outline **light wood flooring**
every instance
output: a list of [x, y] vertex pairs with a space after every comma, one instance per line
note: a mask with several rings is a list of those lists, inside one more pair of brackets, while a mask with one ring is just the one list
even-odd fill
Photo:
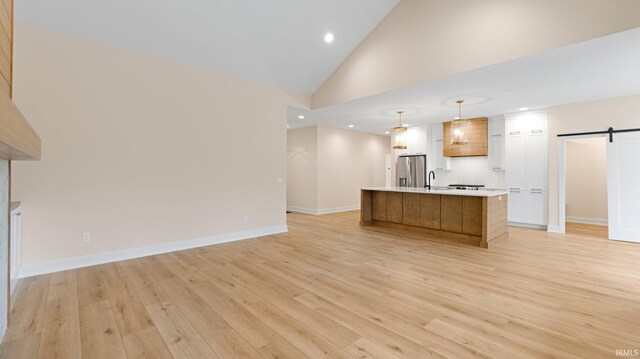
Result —
[[510, 238], [493, 241], [489, 250], [435, 238], [424, 239], [421, 234], [374, 227], [358, 228], [358, 211], [320, 216], [288, 214], [289, 233], [28, 278], [21, 283], [10, 326], [1, 349], [1, 358], [297, 358], [470, 358], [615, 358], [615, 349], [640, 349], [640, 246], [581, 234], [555, 235], [532, 229], [509, 228]]

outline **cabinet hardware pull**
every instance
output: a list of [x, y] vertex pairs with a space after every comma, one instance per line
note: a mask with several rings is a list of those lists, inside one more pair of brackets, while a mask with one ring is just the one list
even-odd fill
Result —
[[443, 140], [441, 139], [438, 139], [434, 141], [438, 142], [443, 142]]
[[511, 135], [519, 135], [520, 133], [520, 131], [514, 131], [509, 133]]
[[493, 167], [494, 170], [502, 169], [502, 167]]
[[535, 130], [531, 130], [531, 133], [542, 133], [543, 131], [542, 129], [539, 129]]
[[492, 137], [502, 137], [502, 134], [493, 134]]

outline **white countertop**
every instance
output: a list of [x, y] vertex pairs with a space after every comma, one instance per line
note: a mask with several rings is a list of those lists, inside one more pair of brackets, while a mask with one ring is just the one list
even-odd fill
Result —
[[396, 192], [419, 193], [429, 194], [452, 195], [462, 196], [485, 197], [490, 197], [502, 195], [508, 195], [507, 191], [499, 189], [462, 190], [448, 189], [445, 187], [434, 187], [430, 190], [426, 188], [404, 187], [366, 187], [361, 190]]

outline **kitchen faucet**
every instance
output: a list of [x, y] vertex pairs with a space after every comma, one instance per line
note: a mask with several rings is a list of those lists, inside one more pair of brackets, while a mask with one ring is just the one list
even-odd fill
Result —
[[436, 177], [434, 171], [430, 171], [428, 175], [428, 182], [426, 186], [429, 189], [427, 190], [431, 190], [431, 178], [432, 174], [433, 176], [434, 181]]

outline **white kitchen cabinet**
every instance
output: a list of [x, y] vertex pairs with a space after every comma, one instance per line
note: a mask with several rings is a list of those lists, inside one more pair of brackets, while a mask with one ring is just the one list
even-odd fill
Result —
[[505, 162], [505, 122], [504, 117], [500, 117], [489, 119], [489, 139], [488, 143], [489, 147], [488, 161], [489, 165], [489, 169], [499, 171], [504, 169], [506, 165]]
[[403, 155], [428, 154], [428, 130], [426, 126], [418, 126], [416, 127], [409, 127], [407, 130], [407, 148], [398, 152], [398, 155]]
[[525, 181], [527, 191], [532, 190], [537, 190], [546, 191], [548, 186], [547, 174], [548, 170], [547, 141], [547, 133], [541, 132], [530, 132], [525, 136], [526, 140], [526, 149], [525, 160], [526, 168]]
[[513, 189], [508, 189], [508, 218], [510, 222], [524, 223], [526, 218], [525, 211], [525, 195], [524, 191], [516, 188], [511, 188]]
[[548, 194], [546, 191], [532, 190], [527, 190], [525, 197], [525, 221], [517, 221], [520, 222], [536, 225], [546, 225], [548, 216], [547, 214], [548, 210], [548, 206], [547, 202]]
[[432, 167], [434, 171], [446, 171], [451, 169], [451, 158], [443, 156], [443, 149], [444, 145], [443, 138], [443, 124], [436, 124], [431, 126], [432, 142], [432, 152], [431, 159], [428, 156], [428, 161], [430, 160], [433, 162]]
[[505, 178], [508, 189], [516, 189], [524, 192], [526, 189], [525, 183], [526, 179], [526, 164], [525, 160], [526, 156], [526, 138], [524, 134], [513, 134], [506, 136], [506, 162], [506, 169]]
[[507, 115], [505, 123], [505, 177], [507, 188], [509, 192], [509, 222], [518, 224], [544, 226], [548, 223], [548, 136], [547, 115], [543, 112], [533, 112]]
[[421, 126], [419, 127], [412, 127], [408, 129], [409, 139], [409, 145], [411, 149], [412, 154], [428, 154], [428, 131], [426, 126]]

